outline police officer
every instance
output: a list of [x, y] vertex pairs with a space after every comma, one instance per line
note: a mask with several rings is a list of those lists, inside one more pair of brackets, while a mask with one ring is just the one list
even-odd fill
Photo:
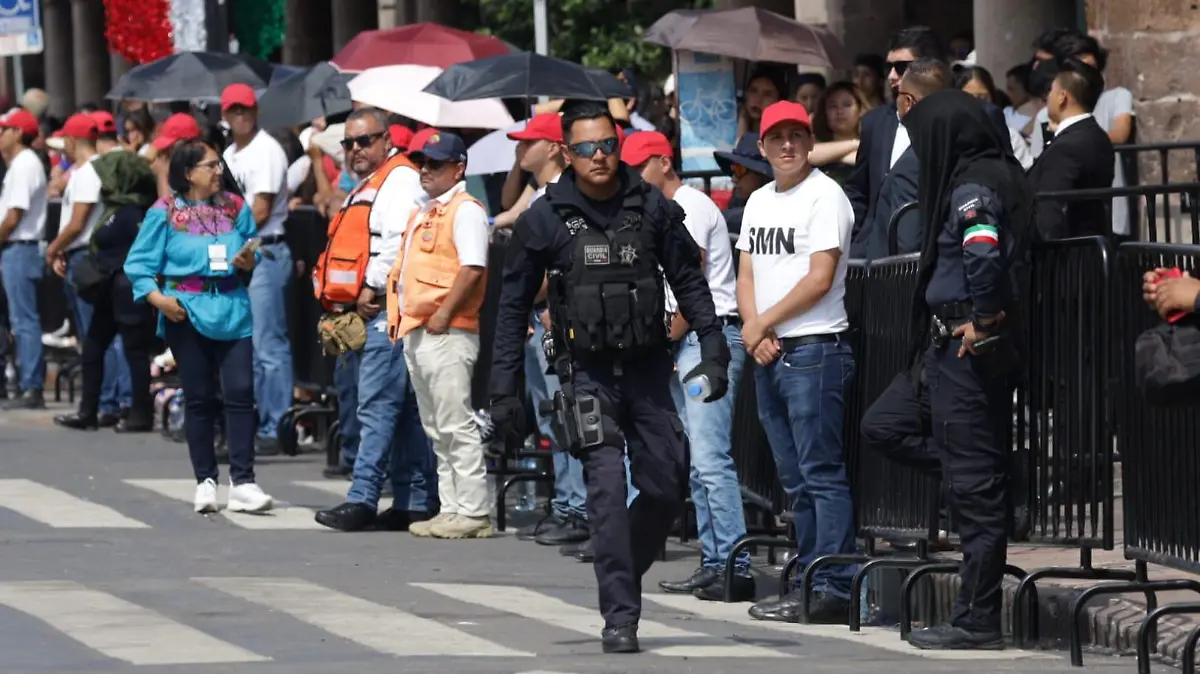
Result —
[[1012, 422], [1011, 403], [1022, 346], [1020, 313], [1031, 204], [1020, 167], [981, 106], [965, 92], [950, 90], [934, 93], [917, 104], [903, 118], [920, 166], [919, 190], [924, 238], [914, 310], [913, 369], [898, 376], [866, 413], [861, 428], [866, 444], [898, 461], [945, 477], [963, 548], [962, 585], [948, 624], [911, 632], [910, 643], [922, 649], [1003, 649], [1001, 629], [1001, 584], [1006, 563], [1007, 431]]
[[[617, 127], [605, 104], [581, 101], [565, 104], [561, 123], [571, 166], [516, 223], [505, 262], [490, 381], [492, 416], [499, 434], [521, 439], [524, 410], [518, 387], [530, 310], [547, 273], [554, 351], [552, 358], [563, 389], [553, 400], [554, 427], [561, 443], [584, 460], [588, 514], [594, 545], [600, 609], [605, 622], [601, 640], [604, 652], [638, 652], [637, 627], [641, 610], [641, 580], [665, 542], [669, 528], [682, 509], [689, 469], [687, 440], [669, 388], [674, 369], [664, 319], [664, 272], [683, 314], [700, 339], [702, 356], [687, 379], [707, 377], [707, 402], [725, 395], [730, 354], [703, 271], [699, 249], [684, 226], [684, 211], [619, 161]], [[638, 496], [627, 508], [625, 450]]]

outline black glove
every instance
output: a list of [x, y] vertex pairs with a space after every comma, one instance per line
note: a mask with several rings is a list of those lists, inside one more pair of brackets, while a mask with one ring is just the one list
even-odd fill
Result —
[[492, 442], [489, 448], [491, 454], [502, 453], [509, 447], [519, 446], [524, 442], [525, 434], [526, 411], [522, 400], [516, 396], [500, 396], [493, 399], [491, 403], [490, 414], [494, 429], [492, 435]]
[[707, 377], [711, 391], [709, 395], [705, 398], [703, 402], [712, 402], [718, 400], [724, 396], [728, 389], [728, 382], [727, 367], [714, 360], [703, 360], [684, 376], [684, 386], [695, 377], [703, 375]]

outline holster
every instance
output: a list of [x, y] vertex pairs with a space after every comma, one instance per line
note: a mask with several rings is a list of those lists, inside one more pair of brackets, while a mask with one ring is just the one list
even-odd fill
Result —
[[560, 390], [556, 392], [552, 398], [542, 401], [539, 406], [539, 413], [550, 417], [552, 433], [557, 444], [575, 458], [583, 459], [588, 449], [602, 444], [603, 437], [602, 417], [598, 398], [588, 395], [578, 396], [573, 399], [569, 398]]

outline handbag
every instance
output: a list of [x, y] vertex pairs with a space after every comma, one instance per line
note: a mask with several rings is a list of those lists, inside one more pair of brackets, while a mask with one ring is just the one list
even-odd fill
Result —
[[1195, 317], [1190, 316], [1176, 323], [1163, 323], [1140, 334], [1135, 343], [1135, 379], [1145, 398], [1153, 405], [1162, 406], [1192, 405], [1200, 401], [1200, 324]]
[[102, 296], [105, 291], [109, 286], [116, 269], [102, 262], [94, 251], [89, 250], [75, 261], [71, 270], [72, 284], [75, 288], [77, 296], [90, 304], [94, 304], [97, 299]]

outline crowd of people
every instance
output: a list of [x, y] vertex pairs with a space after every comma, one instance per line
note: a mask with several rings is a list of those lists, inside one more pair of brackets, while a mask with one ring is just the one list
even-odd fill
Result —
[[[197, 513], [218, 510], [216, 436], [222, 424], [229, 452], [229, 510], [267, 512], [273, 500], [256, 482], [254, 458], [277, 449], [278, 425], [294, 394], [285, 309], [290, 286], [307, 276], [325, 313], [316, 330], [336, 365], [342, 461], [325, 476], [350, 480], [345, 502], [317, 513], [317, 522], [342, 532], [383, 529], [445, 539], [492, 537], [484, 436], [470, 402], [491, 237], [511, 231], [490, 381], [496, 433], [523, 436], [524, 397], [554, 402], [562, 390], [545, 335], [567, 320], [572, 344], [656, 344], [659, 331], [671, 359], [592, 364], [576, 383], [598, 398], [604, 433], [599, 450], [567, 453], [550, 414], [539, 414], [539, 434], [554, 441], [555, 490], [549, 516], [516, 534], [596, 566], [608, 649], [629, 650], [640, 609], [640, 581], [688, 494], [694, 507], [702, 558], [693, 575], [660, 583], [661, 590], [711, 600], [754, 601], [749, 556], [738, 557], [728, 589], [719, 572], [746, 528], [738, 477], [731, 455], [733, 405], [747, 360], [754, 360], [758, 410], [794, 520], [800, 562], [854, 551], [853, 509], [842, 449], [845, 391], [856, 374], [844, 298], [847, 260], [920, 252], [922, 284], [914, 312], [913, 363], [868, 410], [861, 429], [868, 446], [898, 461], [945, 474], [964, 550], [963, 588], [949, 625], [914, 632], [911, 642], [924, 648], [1000, 648], [1000, 582], [1005, 560], [1003, 427], [1011, 423], [1012, 385], [1020, 363], [1020, 273], [1030, 241], [1088, 234], [1131, 236], [1124, 204], [1033, 202], [1033, 192], [1122, 184], [1112, 147], [1132, 138], [1130, 92], [1104, 85], [1104, 51], [1094, 38], [1069, 30], [1048, 31], [1027, 63], [1008, 71], [1006, 94], [959, 43], [951, 53], [927, 27], [910, 27], [893, 36], [885, 58], [864, 54], [846, 82], [759, 66], [742, 87], [737, 147], [714, 156], [734, 184], [732, 200], [723, 209], [677, 171], [678, 108], [668, 79], [664, 111], [649, 122], [638, 111], [658, 108], [654, 92], [606, 104], [553, 101], [516, 132], [513, 165], [490, 208], [467, 184], [469, 130], [428, 128], [368, 106], [304, 129], [262, 130], [254, 89], [233, 84], [221, 94], [219, 122], [205, 128], [191, 111], [177, 111], [159, 124], [136, 102], [117, 111], [80, 110], [47, 137], [38, 110], [16, 107], [0, 118], [0, 152], [5, 160], [0, 260], [20, 384], [13, 408], [43, 407], [44, 361], [36, 292], [45, 270], [63, 277], [82, 344], [83, 388], [79, 409], [55, 422], [73, 430], [151, 431], [150, 360], [161, 337], [180, 368]], [[283, 235], [290, 208], [309, 203], [330, 219], [327, 247], [312, 270], [294, 260]], [[829, 565], [817, 572], [807, 610], [810, 623], [846, 623], [853, 566]], [[573, 267], [605, 274], [590, 309], [584, 300], [552, 319], [548, 274]], [[753, 604], [750, 614], [761, 620], [798, 621], [802, 599], [794, 592]], [[1162, 306], [1192, 309], [1189, 280], [1147, 286], [1148, 298]], [[58, 234], [42, 249], [50, 198], [63, 202]], [[632, 300], [604, 285], [635, 285], [643, 272], [658, 279]], [[698, 372], [712, 385], [703, 396], [687, 391]], [[894, 223], [893, 214], [910, 201], [921, 204]], [[600, 330], [620, 315], [626, 328]]]

